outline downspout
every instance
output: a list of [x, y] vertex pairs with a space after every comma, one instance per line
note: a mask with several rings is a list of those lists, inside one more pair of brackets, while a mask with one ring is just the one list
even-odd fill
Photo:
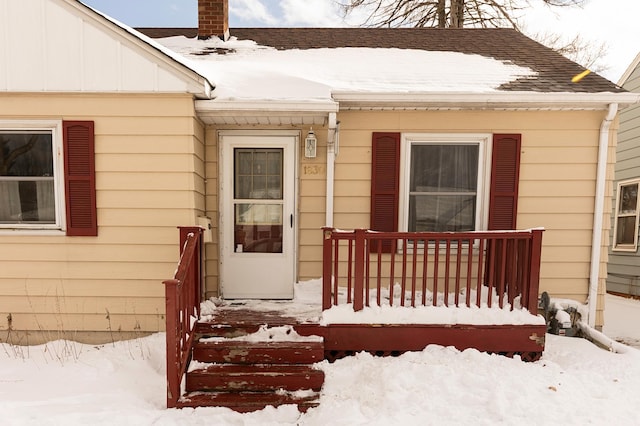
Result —
[[603, 120], [600, 127], [598, 159], [597, 167], [595, 200], [593, 224], [592, 247], [591, 253], [590, 270], [589, 289], [587, 302], [588, 312], [588, 325], [593, 328], [595, 327], [597, 297], [601, 254], [605, 187], [608, 156], [609, 134], [611, 124], [617, 113], [618, 109], [618, 103], [611, 103], [606, 116]]
[[335, 159], [337, 154], [338, 136], [338, 129], [337, 116], [335, 112], [330, 112], [328, 118], [327, 152], [326, 186], [326, 203], [325, 210], [326, 214], [325, 223], [325, 227], [333, 227], [334, 201], [334, 187], [335, 165]]

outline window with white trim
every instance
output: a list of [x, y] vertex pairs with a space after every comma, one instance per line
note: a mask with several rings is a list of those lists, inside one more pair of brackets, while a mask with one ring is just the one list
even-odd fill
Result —
[[402, 140], [401, 151], [400, 216], [400, 230], [412, 232], [460, 232], [486, 229], [487, 207], [488, 206], [486, 185], [489, 180], [487, 161], [491, 135], [441, 135], [405, 134]]
[[61, 229], [63, 216], [61, 213], [64, 203], [62, 162], [59, 157], [61, 138], [60, 122], [30, 122], [17, 121], [13, 122], [0, 122], [0, 229]]
[[638, 202], [638, 188], [640, 179], [618, 182], [617, 189], [614, 230], [614, 239], [613, 250], [634, 252], [637, 250], [638, 238], [639, 209]]

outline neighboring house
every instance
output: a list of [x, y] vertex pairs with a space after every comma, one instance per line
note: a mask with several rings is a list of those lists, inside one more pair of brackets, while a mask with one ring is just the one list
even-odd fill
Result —
[[[618, 132], [618, 144], [616, 150], [616, 156], [612, 226], [613, 229], [609, 254], [607, 282], [607, 291], [634, 296], [640, 296], [640, 257], [638, 253], [638, 231], [640, 212], [640, 207], [638, 203], [638, 188], [640, 184], [640, 136], [637, 122], [640, 115], [640, 109], [638, 105], [633, 105], [620, 112], [620, 126]], [[640, 55], [638, 55], [623, 74], [618, 84], [630, 92], [640, 93]]]
[[[151, 37], [190, 35], [153, 41], [73, 0], [2, 0], [0, 20], [0, 142], [0, 338], [26, 344], [65, 336], [88, 341], [103, 341], [163, 330], [165, 302], [162, 281], [173, 276], [178, 254], [178, 226], [211, 225], [205, 250], [206, 297], [291, 298], [294, 282], [322, 276], [322, 227], [454, 231], [544, 227], [540, 291], [588, 304], [588, 323], [601, 327], [609, 225], [610, 185], [614, 158], [606, 154], [616, 146], [617, 110], [639, 99], [594, 73], [577, 83], [570, 82], [583, 68], [511, 29], [231, 29], [229, 41], [196, 39], [196, 30], [141, 29]], [[226, 33], [226, 0], [201, 0], [201, 38]], [[206, 29], [207, 12], [222, 28]], [[282, 253], [276, 262], [268, 252]]]

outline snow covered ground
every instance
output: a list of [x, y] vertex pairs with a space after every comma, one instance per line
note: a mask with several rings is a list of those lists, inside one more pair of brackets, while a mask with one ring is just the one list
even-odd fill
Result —
[[[320, 405], [301, 416], [292, 405], [242, 415], [223, 408], [165, 409], [165, 378], [164, 335], [160, 333], [147, 337], [100, 346], [83, 345], [67, 341], [57, 341], [35, 347], [0, 346], [0, 424], [8, 425], [345, 425], [444, 425], [481, 424], [527, 425], [640, 424], [640, 352], [632, 348], [622, 354], [605, 351], [583, 339], [547, 335], [547, 346], [541, 361], [530, 363], [471, 350], [460, 351], [440, 346], [431, 346], [418, 353], [409, 353], [397, 358], [376, 358], [364, 353], [332, 363], [323, 362], [318, 365], [327, 374]], [[640, 333], [636, 325], [640, 316], [640, 302], [607, 295], [606, 333], [613, 339], [635, 342], [640, 340]]]

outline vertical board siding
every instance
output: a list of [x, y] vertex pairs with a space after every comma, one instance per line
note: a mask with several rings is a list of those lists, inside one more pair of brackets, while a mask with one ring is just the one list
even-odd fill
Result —
[[[112, 92], [199, 93], [204, 92], [204, 85], [201, 79], [178, 69], [172, 61], [160, 52], [153, 49], [145, 49], [135, 37], [121, 30], [116, 30], [117, 26], [105, 19], [96, 19], [96, 15], [78, 2], [42, 0], [2, 0], [3, 25], [0, 46], [3, 66], [0, 72], [0, 92], [28, 92], [39, 91], [55, 93], [66, 92]], [[25, 60], [25, 52], [29, 52], [29, 60]]]

